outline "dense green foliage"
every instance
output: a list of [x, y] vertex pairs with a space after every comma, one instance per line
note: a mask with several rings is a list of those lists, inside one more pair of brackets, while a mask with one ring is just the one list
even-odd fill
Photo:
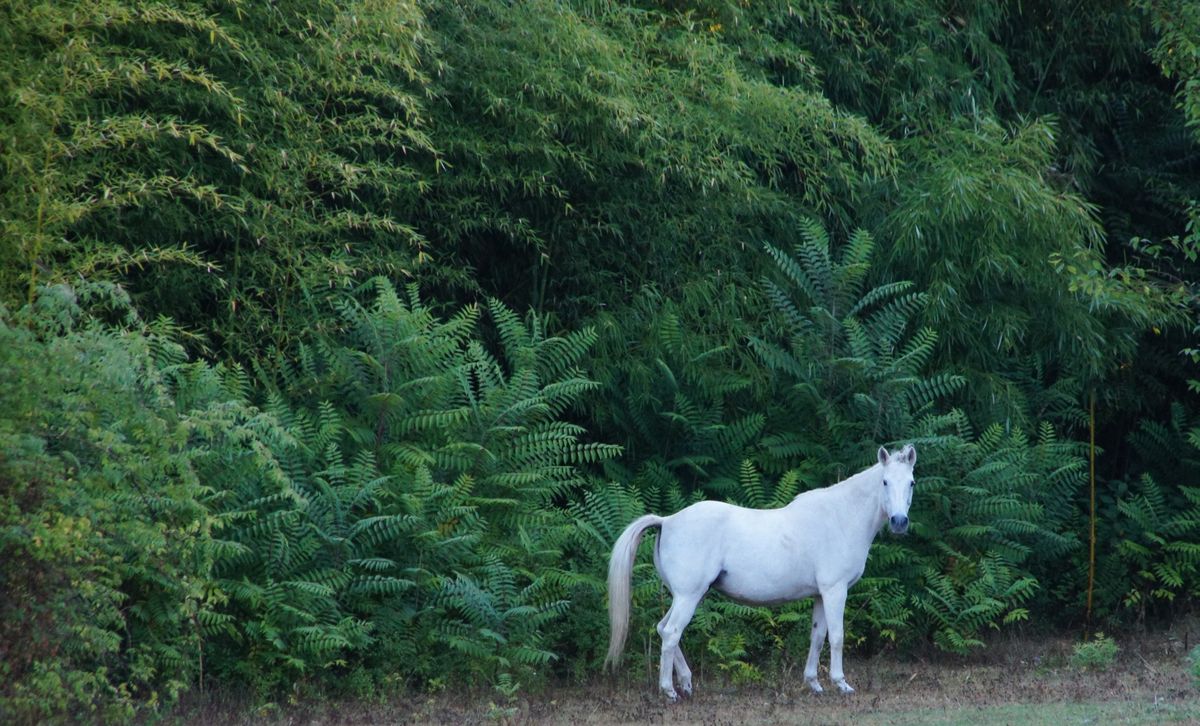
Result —
[[[60, 286], [45, 288], [35, 303], [0, 323], [0, 370], [6, 383], [0, 396], [5, 414], [0, 430], [0, 485], [3, 496], [0, 536], [5, 598], [0, 606], [0, 628], [6, 708], [28, 716], [68, 713], [83, 717], [96, 708], [112, 716], [130, 710], [133, 702], [170, 699], [193, 682], [201, 637], [198, 617], [209, 604], [215, 518], [205, 505], [209, 494], [191, 466], [198, 452], [189, 445], [189, 416], [173, 406], [168, 372], [181, 359], [181, 351], [164, 333], [139, 324], [120, 289], [100, 284], [74, 290]], [[115, 318], [115, 326], [100, 323], [105, 317]]]
[[[196, 687], [246, 685], [261, 694], [487, 683], [505, 694], [548, 675], [588, 676], [605, 647], [604, 577], [610, 545], [633, 517], [710, 497], [765, 508], [864, 468], [878, 445], [914, 441], [921, 451], [911, 537], [880, 537], [847, 609], [847, 632], [855, 646], [972, 650], [1005, 625], [1120, 628], [1185, 613], [1200, 597], [1200, 436], [1196, 289], [1200, 262], [1200, 13], [1186, 0], [1079, 3], [634, 1], [110, 0], [0, 3], [0, 381], [0, 714], [19, 718], [120, 718]], [[684, 647], [736, 681], [753, 680], [806, 652], [808, 603], [754, 609], [714, 597], [702, 604]], [[635, 570], [633, 639], [650, 640], [665, 599], [647, 558]], [[1097, 442], [1096, 577], [1089, 608], [1089, 440]]]

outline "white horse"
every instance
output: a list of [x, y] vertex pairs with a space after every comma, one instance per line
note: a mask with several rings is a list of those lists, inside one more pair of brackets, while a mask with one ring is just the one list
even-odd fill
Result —
[[615, 665], [623, 649], [628, 629], [631, 572], [641, 537], [648, 527], [662, 527], [654, 551], [655, 567], [672, 594], [672, 605], [656, 628], [662, 639], [659, 686], [672, 703], [678, 698], [673, 681], [674, 673], [685, 696], [692, 693], [691, 672], [678, 643], [701, 599], [711, 587], [738, 601], [755, 605], [776, 604], [814, 596], [812, 637], [804, 677], [813, 692], [823, 692], [817, 677], [818, 660], [827, 633], [830, 645], [830, 677], [841, 692], [853, 692], [842, 669], [843, 615], [849, 587], [862, 577], [871, 541], [886, 521], [894, 533], [905, 534], [914, 485], [915, 448], [910, 444], [894, 455], [880, 447], [877, 464], [837, 484], [801, 494], [783, 508], [767, 510], [749, 509], [715, 501], [701, 501], [665, 518], [648, 513], [634, 521], [615, 542], [609, 570], [610, 648], [604, 665]]

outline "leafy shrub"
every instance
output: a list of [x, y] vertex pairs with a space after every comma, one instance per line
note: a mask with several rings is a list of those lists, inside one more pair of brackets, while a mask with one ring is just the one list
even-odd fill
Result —
[[1119, 651], [1117, 644], [1100, 631], [1089, 640], [1076, 644], [1069, 659], [1069, 664], [1075, 669], [1106, 671], [1113, 663]]
[[[1194, 486], [1200, 471], [1200, 461], [1196, 423], [1183, 406], [1175, 402], [1166, 422], [1141, 421], [1129, 438], [1143, 473], [1135, 484], [1121, 486], [1112, 523], [1116, 555], [1123, 566], [1120, 579], [1106, 590], [1113, 601], [1119, 597], [1121, 605], [1144, 618], [1148, 612], [1163, 609], [1179, 598], [1194, 602], [1200, 595], [1200, 487]], [[1176, 486], [1165, 486], [1160, 482], [1171, 482]]]
[[787, 411], [763, 440], [768, 452], [827, 461], [823, 484], [830, 484], [860, 468], [877, 444], [896, 440], [915, 441], [921, 452], [912, 537], [902, 542], [879, 538], [862, 581], [849, 596], [847, 630], [851, 639], [928, 635], [938, 647], [958, 653], [982, 645], [981, 631], [1028, 617], [1027, 602], [1037, 589], [1036, 564], [1054, 561], [1077, 546], [1074, 537], [1059, 534], [1064, 515], [1060, 502], [1081, 480], [1083, 462], [1078, 447], [1058, 443], [1050, 426], [1042, 425], [1036, 443], [1019, 433], [992, 426], [976, 437], [962, 411], [941, 412], [937, 406], [962, 388], [963, 377], [932, 367], [937, 335], [928, 328], [909, 333], [927, 298], [905, 281], [866, 286], [875, 243], [864, 231], [852, 234], [836, 257], [831, 239], [818, 224], [809, 224], [793, 255], [768, 247], [787, 284], [766, 280], [766, 290], [788, 334], [784, 345], [758, 338], [750, 340], [765, 365], [785, 376], [790, 389], [780, 396]]
[[41, 289], [32, 304], [12, 314], [0, 309], [0, 447], [0, 607], [0, 709], [23, 721], [66, 715], [83, 720], [126, 718], [137, 703], [168, 703], [194, 680], [202, 664], [201, 622], [211, 607], [211, 532], [216, 523], [204, 505], [211, 493], [194, 471], [186, 418], [179, 415], [170, 396], [169, 371], [182, 363], [180, 351], [169, 337], [140, 323], [119, 287], [85, 284], [74, 290], [63, 286]]
[[[411, 293], [406, 301], [386, 281], [376, 280], [367, 306], [347, 298], [337, 302], [341, 333], [337, 339], [318, 338], [301, 348], [295, 365], [285, 365], [267, 409], [272, 415], [266, 430], [250, 436], [271, 444], [264, 459], [251, 449], [208, 445], [233, 454], [207, 463], [225, 491], [217, 579], [230, 601], [215, 629], [220, 669], [268, 689], [308, 678], [333, 685], [345, 662], [367, 668], [381, 680], [393, 673], [421, 683], [448, 676], [516, 686], [556, 657], [547, 646], [547, 625], [566, 611], [558, 553], [570, 530], [565, 511], [552, 505], [584, 483], [579, 466], [612, 457], [615, 447], [582, 441], [583, 429], [560, 418], [570, 405], [595, 386], [575, 367], [595, 338], [589, 329], [561, 337], [547, 335], [536, 315], [525, 323], [497, 301], [488, 305], [503, 358], [494, 357], [475, 335], [481, 311], [471, 307], [442, 322]], [[222, 425], [222, 437], [239, 429]]]

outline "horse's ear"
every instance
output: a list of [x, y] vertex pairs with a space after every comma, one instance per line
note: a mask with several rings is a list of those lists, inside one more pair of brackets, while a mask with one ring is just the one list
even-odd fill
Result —
[[882, 465], [886, 465], [890, 458], [889, 454], [886, 449], [887, 448], [881, 446], [878, 450], [877, 454], [879, 463]]
[[901, 454], [904, 460], [910, 467], [915, 465], [917, 455], [915, 447], [913, 444], [907, 444], [902, 451]]

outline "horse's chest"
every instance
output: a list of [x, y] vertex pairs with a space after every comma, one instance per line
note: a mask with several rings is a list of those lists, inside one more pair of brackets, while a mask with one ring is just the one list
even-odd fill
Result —
[[866, 558], [865, 552], [863, 555], [845, 559], [841, 564], [840, 570], [831, 567], [826, 576], [847, 580], [848, 586], [855, 584], [862, 576], [865, 570]]

